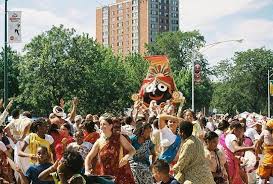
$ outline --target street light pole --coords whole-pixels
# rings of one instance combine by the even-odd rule
[[[273,73],[271,74],[270,75],[270,71],[268,68],[268,84],[267,82],[268,86],[268,117],[269,119],[271,115],[270,108],[270,95],[271,97],[270,90],[270,78],[273,74]]]
[[[4,105],[6,106],[8,102],[7,103],[8,99],[8,63],[7,46],[7,12],[8,14],[7,9],[8,0],[5,0],[5,36],[4,40],[5,44],[4,49],[5,47],[4,56]]]
[[[195,94],[194,96],[195,87],[194,70],[195,62],[196,52],[195,49],[192,55],[192,111],[195,111]],[[203,47],[199,49],[199,53],[201,49],[208,48],[204,50],[200,53],[202,53],[207,50],[219,44],[225,43],[228,42],[235,42],[242,43],[243,41],[243,39],[238,39],[240,40],[226,40],[213,43],[206,45]]]

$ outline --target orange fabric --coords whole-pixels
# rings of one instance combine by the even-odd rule
[[[258,173],[261,177],[262,178],[268,178],[272,176],[273,176],[273,146],[264,146],[264,157],[261,164],[260,165],[258,169]]]
[[[266,126],[272,129],[273,129],[273,120],[269,120],[268,122],[267,120]]]

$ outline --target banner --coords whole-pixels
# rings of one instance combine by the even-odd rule
[[[269,90],[270,96],[273,96],[273,80],[269,81]]]
[[[21,11],[8,11],[8,43],[21,43]]]

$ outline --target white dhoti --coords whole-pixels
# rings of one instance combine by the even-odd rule
[[[22,157],[18,156],[19,150],[21,150],[24,144],[24,141],[19,141],[15,144],[14,151],[14,161],[17,166],[20,167],[23,172],[26,173],[27,170],[31,164],[30,159],[26,157]],[[19,178],[19,175],[16,171],[15,174],[15,175],[17,182]],[[29,151],[28,147],[27,147],[24,152],[27,153],[29,153]]]

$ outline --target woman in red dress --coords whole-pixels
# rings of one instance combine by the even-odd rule
[[[135,149],[128,141],[124,136],[112,132],[113,122],[111,118],[105,118],[100,118],[100,122],[102,133],[101,137],[98,139],[87,156],[85,160],[85,168],[86,174],[95,173],[92,170],[92,161],[97,155],[98,161],[96,167],[96,174],[101,175],[110,175],[115,177],[116,184],[135,184],[131,169],[127,160],[132,157],[135,153]],[[122,154],[126,152],[127,150],[128,154]]]

